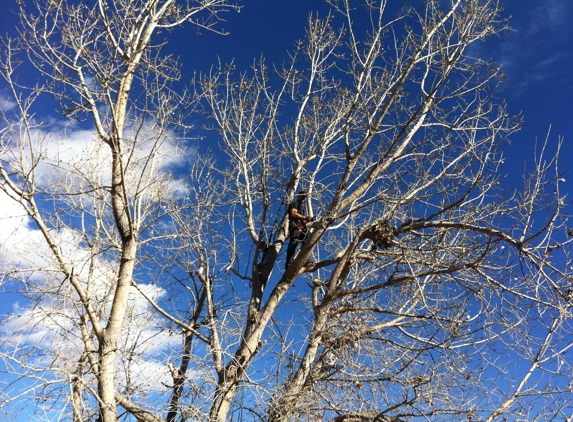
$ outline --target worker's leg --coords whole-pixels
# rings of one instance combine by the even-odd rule
[[[296,229],[290,233],[289,240],[285,262],[285,270],[286,270],[294,258],[298,246],[300,242],[299,240],[300,234],[300,230]]]

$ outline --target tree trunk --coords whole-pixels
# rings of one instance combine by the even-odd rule
[[[108,323],[104,333],[103,339],[99,347],[100,370],[98,387],[101,401],[102,399],[101,414],[102,422],[117,422],[117,413],[115,395],[115,362],[117,345],[125,317],[136,257],[137,245],[135,230],[129,214],[129,208],[124,187],[124,176],[118,139],[113,147],[112,188],[112,202],[113,212],[117,228],[122,240],[122,248],[119,260],[119,265],[116,288],[111,307]]]

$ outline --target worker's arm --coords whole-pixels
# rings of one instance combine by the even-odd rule
[[[304,215],[300,214],[296,208],[292,208],[290,211],[290,216],[292,219],[299,220],[305,220],[306,218]]]

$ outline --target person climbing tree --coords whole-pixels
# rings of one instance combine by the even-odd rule
[[[289,205],[288,209],[289,227],[289,244],[287,250],[285,265],[285,270],[288,268],[294,257],[297,247],[302,243],[306,236],[307,232],[307,222],[312,221],[312,217],[308,217],[302,214],[302,210],[303,204],[306,200],[307,196],[305,191],[300,191],[296,200],[292,201]]]

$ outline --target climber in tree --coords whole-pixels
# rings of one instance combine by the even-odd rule
[[[297,247],[304,241],[307,233],[307,222],[312,221],[312,217],[308,217],[302,214],[303,203],[305,202],[307,197],[305,191],[300,191],[296,200],[291,202],[288,207],[289,227],[289,243],[286,256],[285,269],[286,270],[292,261],[296,252]]]

